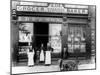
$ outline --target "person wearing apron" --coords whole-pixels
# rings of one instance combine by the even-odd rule
[[[34,59],[33,61],[34,58],[34,53],[35,55],[34,50],[35,49],[31,50],[33,49],[28,49],[27,56],[28,54],[28,66],[30,67],[34,65]]]
[[[40,53],[40,63],[44,62],[44,49],[43,44],[41,44]]]
[[[45,65],[50,65],[51,63],[51,52],[53,49],[52,47],[51,49],[50,43],[47,43],[47,48],[45,56]]]

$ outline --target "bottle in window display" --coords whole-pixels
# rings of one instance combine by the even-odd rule
[[[75,49],[79,49],[80,45],[79,44],[75,44],[74,47]]]
[[[71,35],[71,38],[75,37],[74,36],[73,32]]]
[[[85,52],[86,50],[86,48],[84,47],[86,47],[84,42],[83,44],[82,42],[81,47],[81,52]]]
[[[85,38],[83,37],[81,37],[81,41],[85,41]]]
[[[81,36],[80,32],[77,32],[77,37],[81,37]]]
[[[68,52],[73,53],[74,46],[70,44],[68,44]]]
[[[77,36],[76,38],[75,36],[74,41],[79,42],[79,38]]]
[[[74,45],[72,43],[71,49],[71,53],[75,52],[74,51]]]
[[[81,41],[85,41],[85,34],[84,32],[82,38],[81,36]]]
[[[71,37],[68,37],[68,38],[69,43],[72,39]]]

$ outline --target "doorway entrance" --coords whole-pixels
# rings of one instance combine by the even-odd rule
[[[49,24],[45,22],[35,22],[34,25],[34,38],[35,36],[34,40],[34,44],[36,48],[40,48],[41,44],[43,44],[45,48],[47,45],[49,32]]]

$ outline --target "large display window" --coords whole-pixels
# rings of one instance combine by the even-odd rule
[[[83,25],[84,26],[80,25],[69,25],[68,30],[68,40],[67,38],[68,42],[68,52],[71,53],[76,53],[74,52],[79,53],[82,52],[80,53],[85,53],[86,51],[86,37],[85,26]]]
[[[19,45],[18,43],[19,49],[18,53],[21,54],[26,54],[27,52],[27,48],[29,48],[31,46],[33,34],[33,23],[20,23],[19,26]]]
[[[50,24],[49,25],[49,42],[51,42],[51,46],[54,50],[54,52],[59,52],[57,53],[61,52],[62,47],[61,38],[61,31],[62,27],[61,29],[62,24],[56,24],[52,23]]]

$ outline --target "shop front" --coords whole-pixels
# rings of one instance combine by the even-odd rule
[[[66,59],[72,57],[73,58],[79,57],[90,58],[91,54],[91,28],[89,24],[89,15],[88,6],[82,5],[72,5],[66,4],[52,3],[48,3],[30,2],[24,2],[20,1],[22,2],[17,3],[15,7],[17,8],[12,10],[16,11],[15,12],[15,17],[14,15],[13,19],[16,23],[18,28],[18,38],[15,39],[19,40],[17,42],[17,50],[19,51],[15,52],[18,54],[17,60],[20,61],[26,61],[27,59],[27,48],[33,47],[37,53],[37,61],[39,58],[39,50],[41,46],[42,43],[46,49],[48,41],[51,45],[51,46],[53,49],[51,58],[64,58]],[[67,51],[67,55],[66,53]]]

